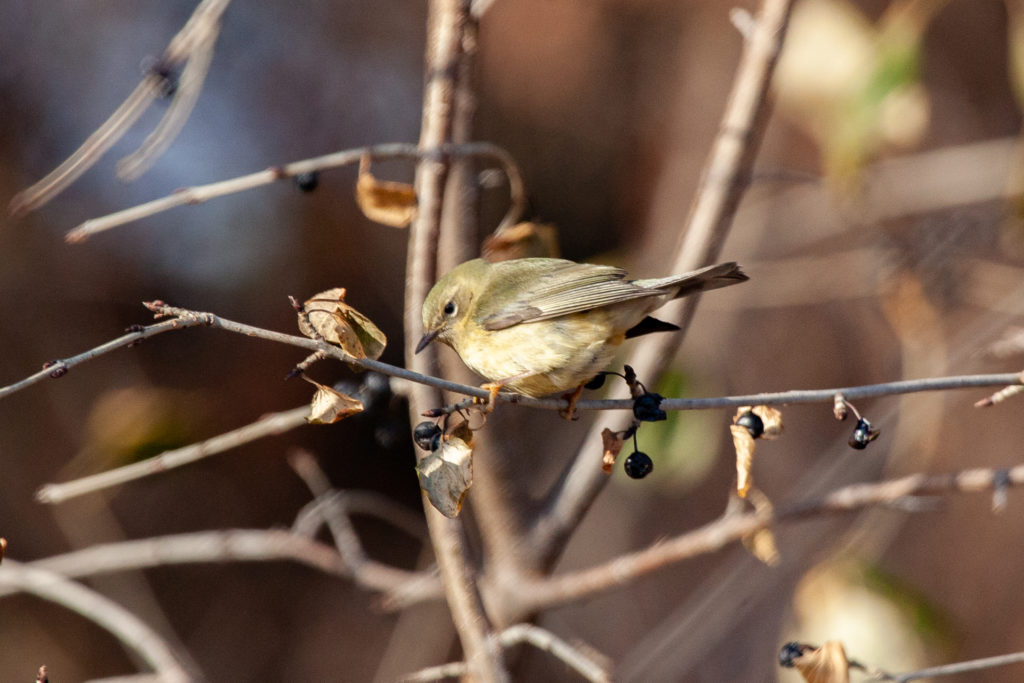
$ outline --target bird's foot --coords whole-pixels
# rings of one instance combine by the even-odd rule
[[[579,419],[579,415],[575,409],[585,385],[581,385],[572,392],[566,394],[561,397],[568,401],[567,407],[559,410],[560,416],[569,421],[575,421]]]
[[[482,384],[481,387],[489,392],[489,396],[485,399],[474,396],[474,403],[480,406],[479,410],[483,414],[488,414],[494,411],[499,391],[504,387],[504,382],[499,381],[497,382],[490,382]]]

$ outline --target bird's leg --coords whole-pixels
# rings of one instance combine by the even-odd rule
[[[572,421],[578,420],[579,416],[576,411],[576,405],[580,398],[585,385],[581,384],[572,392],[565,394],[561,397],[568,401],[568,407],[559,410],[560,416],[567,420]]]
[[[489,394],[488,398],[484,399],[478,397],[474,397],[474,404],[481,404],[480,413],[487,414],[492,413],[496,405],[497,395],[507,380],[500,381],[490,382],[482,384],[481,388],[487,390]]]
[[[497,396],[500,390],[510,383],[530,376],[534,373],[526,372],[509,377],[482,384],[481,387],[489,392],[489,397],[485,399],[474,398],[474,403],[483,404],[480,412],[487,414],[493,411],[496,404]]]

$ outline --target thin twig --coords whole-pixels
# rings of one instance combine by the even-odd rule
[[[340,500],[339,493],[330,487],[327,477],[319,467],[312,455],[304,451],[294,451],[288,458],[289,464],[316,497],[321,517],[327,524],[335,541],[335,546],[349,568],[353,578],[358,584],[369,587],[378,587],[382,583],[375,576],[383,575],[390,584],[389,589],[396,587],[393,578],[396,571],[404,573],[408,579],[402,585],[428,577],[436,581],[436,576],[431,572],[420,574],[396,569],[368,557],[347,511]],[[438,583],[436,589],[441,590]]]
[[[184,683],[196,679],[186,669],[165,640],[131,612],[93,590],[79,584],[54,571],[34,565],[27,565],[8,559],[0,569],[0,593],[25,592],[66,607],[101,627],[115,637],[128,649],[136,654],[154,670],[161,681],[168,683]]]
[[[75,356],[55,361],[42,370],[24,379],[0,389],[0,399],[45,379],[63,375],[65,371],[83,362],[161,333],[193,327],[212,327],[247,336],[295,346],[415,384],[438,388],[472,397],[488,398],[489,392],[479,387],[453,382],[374,360],[353,358],[338,347],[305,337],[281,333],[225,319],[215,314],[168,306],[162,302],[148,302],[147,306],[159,315],[175,315],[175,319],[143,327]],[[659,407],[666,410],[703,410],[763,404],[774,405],[818,403],[831,403],[838,392],[851,399],[861,399],[908,393],[1014,385],[1022,384],[1022,373],[996,373],[929,378],[847,387],[777,392],[706,398],[665,398]],[[565,410],[569,402],[560,398],[535,398],[499,392],[498,398],[503,401],[546,410]],[[578,410],[633,410],[633,399],[608,399],[604,400],[582,400],[577,403]]]
[[[903,683],[909,681],[940,676],[944,676],[976,671],[1024,662],[1024,651],[1008,654],[948,664],[905,673],[892,675],[891,680]]]
[[[143,339],[150,337],[181,327],[181,323],[173,320],[139,328],[101,345],[72,357],[47,363],[43,369],[17,382],[0,388],[0,399],[5,397],[45,379],[61,377],[71,368],[81,363],[118,349],[132,346]]]
[[[499,636],[501,645],[506,649],[522,643],[526,643],[551,654],[592,683],[607,683],[613,680],[605,668],[576,648],[546,629],[527,623],[521,623],[506,628]],[[420,670],[400,679],[404,683],[422,683],[463,676],[469,672],[468,666],[463,662],[453,662]]]
[[[916,474],[897,479],[873,483],[855,484],[838,489],[820,499],[775,507],[771,516],[760,513],[728,514],[703,526],[636,552],[622,555],[601,565],[548,578],[523,579],[520,586],[525,613],[537,611],[592,596],[597,593],[630,583],[638,577],[681,561],[718,550],[772,524],[844,513],[875,505],[887,505],[910,496],[993,490],[1001,486],[1019,486],[1024,484],[1024,464],[1008,469],[971,469],[943,475]]]
[[[400,530],[412,538],[423,541],[427,539],[428,533],[422,516],[402,505],[376,492],[355,490],[333,490],[327,496],[320,496],[303,507],[297,515],[292,527],[294,533],[311,538],[325,522],[324,516],[327,508],[337,507],[347,515],[374,517]]]
[[[64,239],[75,244],[97,233],[151,216],[176,207],[199,204],[215,198],[241,192],[307,173],[356,164],[366,155],[375,161],[399,158],[418,160],[442,155],[491,158],[499,163],[509,182],[510,205],[502,224],[512,223],[522,215],[526,201],[523,183],[519,170],[510,154],[499,146],[484,142],[442,145],[429,149],[422,149],[411,143],[386,143],[351,149],[271,167],[261,171],[205,185],[182,188],[167,196],[103,216],[87,220],[67,233]]]
[[[188,464],[267,436],[277,435],[305,424],[309,413],[309,406],[305,405],[289,410],[266,415],[245,426],[188,446],[164,452],[151,458],[110,470],[63,483],[47,483],[36,492],[36,500],[43,503],[56,504],[78,496],[108,488]]]
[[[11,215],[18,216],[40,207],[65,189],[101,158],[127,131],[155,99],[160,92],[167,76],[158,69],[151,69],[131,94],[99,128],[95,130],[73,154],[45,177],[13,198],[9,208]],[[201,53],[198,61],[208,63],[219,29],[221,17],[230,0],[203,0],[197,7],[183,28],[173,37],[158,63],[162,70],[173,69],[184,62],[190,61],[195,52]],[[158,128],[163,136],[158,146],[153,144],[153,136],[148,137],[142,148],[158,154],[168,145],[180,126],[176,121],[173,126],[166,123],[173,113],[177,121],[183,113],[186,117],[191,106],[186,102],[171,108]],[[206,68],[201,64],[191,69],[185,68],[191,72],[189,89],[195,92],[185,95],[190,98],[197,97]],[[150,162],[153,155],[147,152]]]
[[[363,588],[384,593],[383,607],[390,608],[389,595],[396,594],[402,605],[440,599],[443,591],[436,576],[388,567],[374,573],[357,576],[333,547],[283,530],[243,529],[229,529],[162,536],[145,539],[101,544],[32,562],[29,566],[54,572],[70,578],[78,578],[157,567],[185,564],[287,561],[299,563],[327,574],[351,580]],[[19,592],[22,588],[0,585],[0,596]]]

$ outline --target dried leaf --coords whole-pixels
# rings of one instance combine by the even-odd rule
[[[610,474],[615,463],[615,461],[623,446],[624,440],[619,432],[614,432],[606,427],[601,434],[604,452],[602,460],[602,469],[605,474]]]
[[[311,402],[310,414],[306,419],[309,424],[330,424],[363,411],[364,407],[361,401],[308,378],[304,378],[309,382],[318,388],[317,389]]]
[[[446,517],[453,518],[459,514],[466,495],[472,483],[472,447],[461,438],[451,435],[442,441],[438,449],[422,459],[416,467],[421,487],[426,493],[432,505]]]
[[[305,335],[312,338],[321,338],[330,343],[340,346],[346,353],[354,358],[363,358],[378,359],[386,348],[387,339],[383,332],[368,318],[344,302],[346,292],[345,288],[336,288],[319,293],[302,304],[305,315],[299,315],[299,329]]]
[[[779,437],[783,430],[782,416],[780,411],[767,405],[761,405],[747,408],[756,415],[761,418],[764,425],[764,431],[760,438],[771,440]]]
[[[365,216],[371,220],[392,227],[405,228],[413,221],[417,207],[417,198],[413,187],[409,184],[390,181],[378,181],[369,170],[370,162],[369,157],[364,155],[361,159],[356,188],[356,201]]]
[[[759,560],[769,566],[775,566],[780,562],[780,557],[775,540],[773,531],[768,528],[762,528],[743,538],[742,541],[747,550]]]
[[[742,542],[749,552],[768,566],[774,566],[778,564],[780,557],[775,540],[774,533],[769,527],[763,527],[742,538]],[[756,513],[764,519],[770,519],[773,515],[773,507],[769,498],[758,489],[750,489],[748,499],[755,509]]]
[[[530,222],[522,222],[515,225],[502,229],[486,238],[482,246],[482,257],[490,263],[526,257],[558,257],[560,253],[557,240],[557,230],[554,225]]]
[[[793,659],[792,663],[807,683],[849,683],[849,663],[841,642],[837,641],[830,641],[825,643],[818,649],[806,651],[800,657]]]
[[[0,562],[2,562],[4,556],[6,551],[7,545],[8,544],[6,539],[0,536]]]
[[[740,497],[746,497],[752,483],[751,471],[756,442],[747,429],[741,425],[731,424],[730,428],[736,453],[737,487],[737,492]]]

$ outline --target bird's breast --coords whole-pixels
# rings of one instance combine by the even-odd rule
[[[460,335],[455,348],[465,364],[478,374],[491,381],[509,380],[504,385],[513,391],[530,396],[542,396],[571,390],[590,379],[607,366],[624,336],[624,331],[616,330],[609,314],[599,309],[548,320],[519,324],[501,330],[487,331],[477,327]]]

